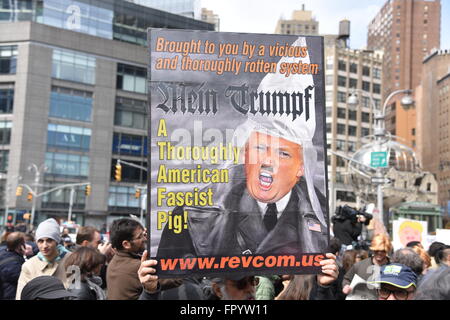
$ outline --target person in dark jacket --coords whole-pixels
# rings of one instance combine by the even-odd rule
[[[362,224],[367,222],[367,220],[364,216],[360,215],[352,218],[337,218],[335,215],[332,219],[333,225],[333,230],[334,236],[340,240],[343,244],[348,245],[352,245],[352,243],[358,241],[358,237],[362,231]]]
[[[89,247],[78,247],[68,258],[65,264],[67,273],[67,277],[69,281],[68,290],[77,297],[73,300],[106,300],[106,295],[102,288],[101,289],[102,280],[99,275],[102,265],[104,265],[107,258],[96,249]],[[79,278],[73,278],[73,275],[79,275]]]
[[[22,264],[25,262],[24,256],[25,252],[25,234],[21,232],[14,232],[9,234],[6,240],[6,248],[0,252],[0,299],[5,300],[14,300],[16,293],[18,281],[21,271]]]
[[[389,256],[392,250],[392,245],[389,238],[386,234],[377,234],[372,240],[370,249],[374,255],[353,265],[350,269],[344,276],[343,284],[343,294],[348,295],[346,299],[371,300],[378,300],[378,294],[375,286],[364,283],[365,282],[369,282],[379,278],[381,267],[389,263],[390,259]],[[354,294],[349,297],[352,292]]]

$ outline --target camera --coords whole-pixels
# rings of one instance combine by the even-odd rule
[[[365,219],[364,225],[368,225],[373,217],[371,214],[367,213],[363,210],[358,210],[347,205],[343,205],[345,206],[340,206],[336,209],[336,213],[333,217],[333,222],[336,221],[350,220],[355,223],[358,221],[358,216],[363,216]]]

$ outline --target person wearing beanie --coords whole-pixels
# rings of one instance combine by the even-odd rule
[[[49,276],[53,276],[61,280],[65,286],[67,281],[65,267],[65,261],[70,254],[70,253],[64,246],[60,244],[60,227],[57,221],[51,218],[40,223],[36,231],[36,242],[39,249],[39,253],[24,263],[20,275],[16,295],[16,300],[20,300],[22,290],[28,282],[37,277],[46,275]]]

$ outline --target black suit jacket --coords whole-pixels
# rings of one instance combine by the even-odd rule
[[[245,182],[241,182],[231,188],[230,192],[222,197],[223,201],[220,205],[212,207],[176,207],[172,215],[183,215],[183,211],[188,211],[188,229],[176,234],[166,227],[163,232],[156,257],[167,257],[210,256],[225,256],[249,254],[285,254],[318,253],[325,252],[328,240],[328,233],[327,226],[321,224],[312,208],[308,195],[306,184],[302,178],[299,183],[294,186],[287,206],[281,215],[274,229],[270,233],[266,229],[262,219],[262,215],[255,199],[251,197],[247,191]],[[325,198],[318,192],[320,204],[325,204]]]

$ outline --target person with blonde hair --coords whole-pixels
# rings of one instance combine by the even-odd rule
[[[413,241],[421,242],[422,240],[422,236],[423,228],[422,224],[416,221],[411,221],[407,220],[407,221],[402,222],[399,228],[398,234],[400,239],[400,241],[403,247],[406,247],[408,243],[412,242]]]
[[[365,281],[373,281],[379,277],[381,267],[389,263],[389,255],[393,247],[389,238],[386,234],[379,234],[373,237],[370,248],[372,255],[365,259],[353,265],[347,272],[344,277],[343,284],[343,293],[347,295],[357,290],[358,299],[371,300],[377,300],[378,298],[376,287],[365,283],[358,285],[353,288],[350,285],[355,276],[357,276]]]

